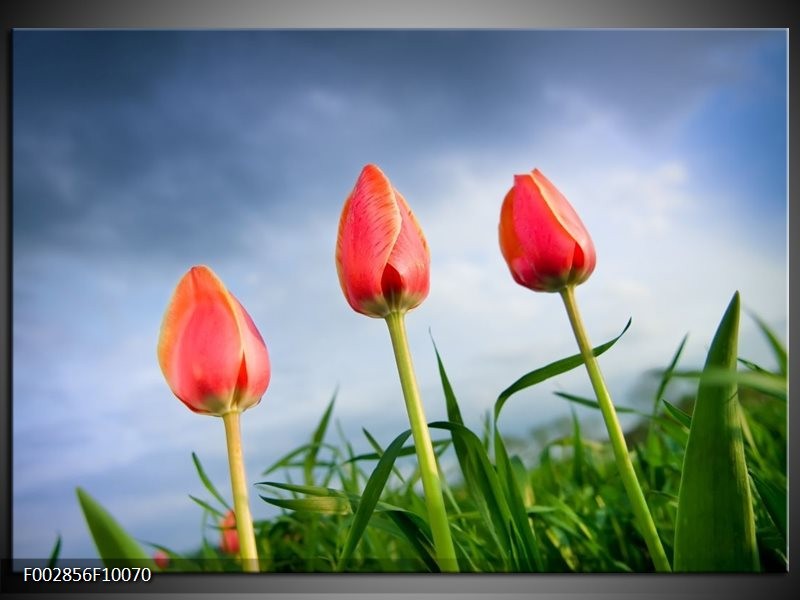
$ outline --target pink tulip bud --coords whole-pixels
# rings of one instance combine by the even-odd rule
[[[156,550],[153,555],[153,559],[157,567],[162,570],[167,569],[170,563],[170,559],[168,554],[161,550]]]
[[[430,258],[428,246],[420,226],[402,195],[393,188],[389,180],[376,165],[365,166],[344,205],[340,220],[336,252],[336,264],[341,287],[350,306],[358,312],[373,317],[385,317],[391,312],[404,312],[418,306],[427,296],[429,290]]]
[[[228,511],[220,523],[221,535],[220,548],[223,553],[235,555],[238,554],[240,549],[238,533],[236,527],[235,513],[232,511]]]
[[[516,282],[535,291],[557,292],[569,285],[576,285],[586,281],[593,271],[596,263],[596,255],[592,240],[574,209],[558,189],[536,168],[531,174],[515,175],[514,185],[505,198],[502,206],[499,233],[501,251]]]
[[[168,384],[176,396],[194,412],[220,416],[231,411],[243,411],[259,402],[270,381],[270,362],[266,346],[251,318],[239,302],[207,266],[195,266],[181,279],[172,297],[164,317],[158,344],[158,361]]]

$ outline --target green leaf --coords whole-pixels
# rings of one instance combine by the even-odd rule
[[[420,558],[431,572],[438,572],[439,568],[434,555],[434,550],[431,541],[431,535],[426,523],[415,514],[407,511],[399,510],[394,510],[383,513],[390,518],[405,537]]]
[[[759,365],[749,360],[739,357],[738,362],[750,370],[759,373],[765,374],[769,374],[769,371],[763,368]]]
[[[494,413],[495,422],[497,421],[501,410],[508,398],[517,392],[578,367],[584,363],[583,358],[579,353],[554,362],[528,373],[520,378],[500,394],[495,402]],[[630,327],[632,320],[630,319],[620,334],[611,340],[594,348],[592,352],[594,356],[600,356],[614,345]]]
[[[276,470],[281,468],[300,467],[305,467],[305,459],[301,462],[295,462],[291,461],[296,457],[307,453],[309,450],[314,448],[314,444],[308,443],[296,448],[282,456],[261,473],[262,477],[268,475]],[[319,444],[319,448],[327,448],[333,451],[337,450],[334,446],[322,443],[323,444]]]
[[[375,450],[376,461],[385,453],[383,448],[366,428],[362,428],[362,431],[370,444]],[[399,471],[396,466],[393,466],[393,472],[398,478],[401,482],[406,482],[402,475]]]
[[[310,512],[333,515],[346,515],[352,512],[350,503],[347,498],[333,496],[323,497],[297,498],[291,499],[270,498],[263,496],[259,496],[266,502],[275,506],[301,512]]]
[[[787,491],[785,483],[779,485],[767,480],[755,473],[750,473],[758,494],[762,500],[769,515],[776,527],[784,543],[786,542],[788,530],[787,511]]]
[[[196,453],[192,451],[192,458],[198,474],[204,486],[228,511],[233,510],[230,506],[216,489],[211,482],[204,470]]]
[[[362,461],[373,461],[378,460],[382,457],[384,452],[378,447],[375,452],[360,454],[352,457],[344,462],[344,464]],[[431,442],[434,449],[439,451],[439,454],[449,446],[449,440],[434,440]],[[416,455],[416,449],[414,445],[410,445],[402,448],[398,453],[398,457]],[[371,443],[375,442],[374,437],[370,442]],[[362,429],[365,433],[367,432]]]
[[[730,572],[757,571],[760,566],[757,547],[755,523],[740,420],[736,379],[731,378],[723,382],[715,375],[725,372],[734,373],[736,368],[740,300],[738,291],[733,297],[718,327],[707,356],[703,375],[700,379],[683,465],[675,529],[674,571],[711,572]],[[705,375],[706,371],[713,375],[709,380]]]
[[[225,518],[223,513],[206,502],[192,495],[189,495],[190,499],[192,500],[204,509],[214,515],[220,519]]]
[[[571,402],[595,409],[600,410],[599,404],[596,400],[578,396],[564,392],[556,391],[554,394]],[[643,414],[632,408],[626,407],[622,407],[615,405],[615,410],[619,413],[624,413]]]
[[[495,449],[498,479],[505,492],[508,507],[511,517],[508,528],[512,533],[513,545],[518,566],[517,570],[528,572],[537,571],[541,573],[544,569],[543,562],[518,483],[514,468],[509,458],[503,441],[498,431],[496,431],[495,440]]]
[[[786,376],[788,372],[787,367],[788,361],[787,356],[787,352],[783,344],[778,338],[776,334],[769,328],[765,322],[754,314],[750,313],[750,315],[756,322],[768,341],[778,362],[780,373],[781,375]]]
[[[657,413],[658,403],[662,398],[667,386],[671,380],[678,362],[685,348],[688,338],[688,333],[683,338],[674,354],[668,367],[662,374],[655,396],[653,412]]]
[[[345,492],[338,490],[319,486],[295,484],[278,482],[265,481],[256,483],[257,486],[270,486],[287,491],[319,497],[339,497],[344,498],[348,496]]]
[[[79,487],[76,491],[80,505],[98,551],[100,557],[106,566],[128,566],[156,568],[151,558],[145,551],[118,523],[101,505],[84,490]]]
[[[429,424],[430,428],[447,430],[451,432],[454,448],[461,446],[463,453],[463,462],[459,459],[463,473],[465,486],[474,500],[486,526],[489,530],[504,560],[508,560],[512,555],[512,532],[508,525],[512,519],[507,499],[497,474],[490,462],[480,438],[464,425],[451,422],[437,422]]]
[[[460,426],[464,426],[463,420],[457,400],[436,345],[432,338],[435,353],[437,360],[437,364],[446,404],[446,409],[449,422],[454,423]],[[470,454],[465,444],[462,440],[460,436],[451,436],[453,443],[453,447],[460,467],[463,474],[471,473],[471,464]]]
[[[199,572],[203,570],[195,561],[195,560],[187,558],[165,546],[151,542],[143,542],[155,549],[164,552],[169,559],[169,564],[166,569],[183,572]]]
[[[464,425],[463,420],[457,400],[444,367],[442,360],[435,343],[432,338],[435,354],[437,359],[437,363],[445,397],[448,419],[451,422],[460,425]],[[458,446],[456,446],[456,451],[458,451]]]
[[[700,371],[686,371],[676,372],[672,375],[676,377],[702,379],[704,384],[709,386],[714,385],[725,387],[735,384],[755,390],[785,401],[787,397],[787,383],[784,377],[770,373],[749,371],[740,372],[736,371],[734,362],[734,369],[708,367]]]
[[[679,423],[688,429],[691,425],[692,417],[684,411],[665,400],[662,400],[668,413]]]
[[[338,561],[340,568],[344,566],[351,557],[363,534],[383,490],[396,459],[401,451],[404,443],[412,433],[409,429],[402,433],[389,445],[370,476],[364,489],[346,540]]]
[[[572,410],[573,432],[573,479],[576,486],[580,489],[584,483],[584,446],[582,441],[582,437],[580,424],[574,409]]]
[[[337,391],[335,391],[317,427],[312,436],[312,439],[304,463],[304,471],[306,483],[310,485],[314,484],[313,475],[313,471],[316,464],[317,456],[327,430],[330,418],[337,394]]]
[[[511,533],[508,529],[507,518],[510,514],[496,474],[488,459],[486,445],[475,434],[465,427],[455,394],[445,370],[442,360],[434,341],[434,347],[447,410],[453,446],[464,480],[464,484],[474,502],[498,549],[505,560],[511,553]]]
[[[60,554],[62,543],[62,538],[60,534],[57,537],[56,542],[51,552],[50,556],[48,560],[47,566],[51,568],[55,567]]]

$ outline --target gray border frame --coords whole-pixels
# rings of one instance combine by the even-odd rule
[[[0,329],[0,481],[4,482],[0,492],[0,592],[12,592],[114,594],[121,591],[176,598],[175,592],[195,592],[231,595],[256,592],[287,598],[348,597],[355,593],[377,598],[407,598],[414,597],[459,598],[466,595],[573,599],[591,596],[608,599],[630,594],[638,598],[697,597],[787,597],[792,574],[747,576],[743,575],[391,575],[172,575],[157,576],[148,584],[115,586],[88,585],[26,586],[7,569],[11,550],[10,514],[11,504],[11,276],[10,29],[15,28],[148,28],[165,29],[220,28],[716,28],[785,28],[790,39],[793,24],[787,3],[763,0],[743,6],[725,2],[618,0],[438,0],[375,1],[363,0],[229,0],[85,0],[81,2],[62,0],[2,0],[0,20],[5,37],[0,48],[0,125],[7,134],[0,148],[0,199],[3,209],[0,215],[0,262],[4,271],[0,301],[4,319]],[[790,210],[798,174],[791,157],[789,172],[789,232],[797,230],[799,217]],[[789,157],[795,156],[798,124],[790,119]],[[799,326],[792,318],[793,308],[789,302],[789,348],[797,338]],[[790,558],[797,550],[796,520],[790,522]],[[794,461],[790,459],[789,504],[794,504]],[[799,241],[789,234],[789,260],[797,255]],[[797,431],[797,411],[790,411],[790,432]],[[793,456],[798,442],[790,434],[788,455]],[[797,96],[797,79],[790,78],[790,96]],[[790,354],[790,377],[798,370]],[[788,282],[791,297],[795,283]],[[796,52],[790,47],[790,60]]]

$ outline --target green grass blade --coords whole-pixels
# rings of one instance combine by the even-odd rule
[[[788,530],[787,507],[787,491],[785,482],[782,482],[783,485],[778,485],[761,477],[757,474],[751,472],[751,476],[755,486],[756,490],[784,543],[786,542]]]
[[[203,570],[194,559],[190,559],[165,546],[151,542],[144,542],[149,546],[166,554],[170,561],[167,567],[168,570],[173,570],[183,572],[199,572]]]
[[[518,561],[517,570],[527,572],[540,571],[544,570],[543,562],[529,517],[526,510],[515,472],[500,434],[496,431],[495,440],[495,452],[498,478],[504,490],[511,517],[508,529],[513,533],[516,548],[514,553]]]
[[[664,440],[657,434],[659,429],[665,429],[659,411],[659,407],[667,387],[672,379],[678,363],[688,341],[688,332],[680,342],[668,366],[662,373],[655,395],[645,442],[646,455],[651,465],[656,468],[650,469],[649,476],[651,488],[656,486],[657,472],[658,467],[662,466],[667,451],[664,445]],[[683,431],[678,435],[683,437]]]
[[[685,348],[688,338],[688,333],[682,339],[668,366],[662,374],[654,399],[653,414],[657,413],[659,403],[662,398],[667,386],[671,380],[680,358]]]
[[[726,388],[732,384],[758,391],[784,401],[787,399],[787,383],[785,377],[766,372],[745,371],[741,372],[724,368],[710,367],[700,371],[686,371],[676,372],[672,375],[676,377],[702,379],[707,386],[715,385]]]
[[[512,555],[512,533],[509,527],[511,514],[506,497],[495,470],[490,461],[483,444],[476,434],[462,424],[449,422],[437,422],[428,424],[430,428],[451,431],[454,448],[461,447],[464,454],[461,465],[465,486],[474,500],[486,526],[489,530],[505,561]]]
[[[755,571],[759,569],[755,523],[741,428],[736,381],[732,379],[724,383],[702,377],[699,384],[684,461],[679,493],[675,532],[674,571],[727,572]],[[714,373],[725,370],[734,373],[736,366],[740,301],[738,291],[733,297],[720,323],[708,353],[704,369]]]
[[[662,400],[669,415],[675,419],[679,423],[688,429],[691,427],[692,417],[687,413],[678,407],[675,406],[666,400]]]
[[[501,409],[510,396],[522,390],[582,365],[584,361],[579,353],[554,362],[528,373],[520,378],[499,395],[494,405],[494,419],[496,423]],[[608,350],[621,338],[631,325],[632,320],[630,318],[625,327],[619,335],[605,343],[593,348],[593,356],[599,356]]]
[[[411,430],[407,430],[401,434],[389,445],[370,476],[364,489],[350,528],[349,532],[338,561],[339,568],[343,567],[352,556],[367,526],[394,464],[405,442],[411,434]]]
[[[192,458],[198,474],[204,486],[217,500],[221,504],[229,511],[232,509],[221,494],[215,488],[206,474],[196,453],[192,451]]]
[[[754,372],[766,374],[770,372],[752,361],[739,357],[738,362],[750,370]]]
[[[313,470],[316,465],[318,453],[326,433],[338,391],[337,389],[333,394],[331,399],[317,427],[312,436],[311,444],[309,446],[307,454],[304,461],[304,472],[306,484],[314,485]]]
[[[463,420],[457,400],[444,367],[442,360],[434,341],[433,343],[439,372],[445,397],[448,420],[453,423],[464,425]]]
[[[375,452],[360,454],[352,457],[343,462],[346,464],[353,462],[368,461],[372,461],[379,460],[382,456],[384,452],[378,447]],[[439,455],[449,446],[450,442],[449,440],[432,440],[432,445]],[[398,457],[408,456],[416,454],[415,446],[411,445],[402,448],[398,453]]]
[[[754,314],[750,313],[751,318],[755,320],[757,324],[769,343],[778,362],[780,374],[786,378],[788,371],[788,361],[786,348],[769,326],[764,321]]]
[[[261,473],[262,477],[268,475],[277,470],[282,468],[301,467],[305,467],[305,459],[301,462],[292,462],[297,457],[305,454],[312,450],[317,450],[321,448],[326,448],[335,452],[336,448],[330,444],[320,443],[316,449],[313,444],[308,443],[300,446],[283,455],[275,461],[266,469]]]
[[[278,482],[265,481],[254,484],[257,486],[268,486],[287,491],[304,494],[317,497],[347,497],[347,493],[335,489],[318,486],[306,485]]]
[[[416,553],[431,572],[438,572],[439,568],[434,556],[430,532],[426,525],[417,515],[401,510],[396,510],[383,513],[391,519],[410,544]]]
[[[60,555],[61,548],[62,544],[62,538],[60,534],[59,534],[52,550],[50,556],[48,560],[47,566],[51,568],[55,567],[57,562]]]
[[[434,347],[447,410],[449,428],[454,449],[464,480],[464,485],[482,517],[503,559],[507,560],[511,553],[511,533],[508,529],[506,517],[510,517],[509,510],[501,490],[497,475],[491,466],[487,453],[488,444],[481,440],[465,426],[456,397],[444,367],[442,360],[434,341]]]
[[[362,428],[362,431],[370,444],[373,448],[375,450],[376,460],[379,460],[384,453],[385,452],[383,448],[366,428]],[[396,466],[393,466],[392,470],[396,477],[398,477],[400,482],[406,482],[402,475],[399,471]]]
[[[573,481],[579,490],[584,484],[584,474],[585,468],[584,464],[585,460],[584,456],[585,452],[582,437],[580,423],[573,408],[572,412],[573,432]]]
[[[600,411],[600,406],[596,400],[583,397],[563,392],[557,391],[553,394],[571,402],[595,409]],[[641,412],[636,410],[636,409],[614,405],[615,409],[618,413],[625,413],[642,414]]]
[[[434,341],[432,340],[437,361],[438,368],[446,404],[446,409],[448,417],[448,421],[460,426],[465,426],[455,394],[444,367],[443,362]],[[460,436],[451,436],[455,453],[462,472],[465,475],[471,469],[469,453],[465,445]]]
[[[100,557],[106,566],[128,566],[156,568],[151,558],[146,552],[119,524],[101,505],[84,490],[79,487],[76,491],[78,499]]]
[[[271,498],[264,496],[259,496],[266,502],[277,507],[284,508],[300,512],[310,512],[329,515],[346,515],[352,513],[350,501],[346,498],[333,496],[323,497],[295,498],[291,499]]]
[[[206,502],[192,495],[189,495],[189,498],[204,509],[213,515],[220,519],[225,518],[223,513]]]

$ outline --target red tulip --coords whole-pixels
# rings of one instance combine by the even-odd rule
[[[170,558],[167,553],[161,550],[156,550],[153,555],[153,559],[156,565],[162,570],[167,569],[170,563]]]
[[[251,318],[239,302],[207,266],[195,266],[179,282],[165,314],[158,343],[158,359],[163,373],[174,394],[194,412],[219,416],[232,411],[241,412],[258,403],[267,388],[270,377],[270,362],[266,346]]]
[[[531,174],[516,175],[513,188],[507,194],[502,205],[499,233],[501,250],[513,277],[516,282],[535,291],[557,292],[569,285],[576,285],[585,281],[593,272],[596,262],[594,245],[587,231],[574,209],[558,189],[536,168]]]
[[[365,166],[344,205],[340,220],[336,252],[336,263],[341,287],[350,306],[358,312],[373,317],[384,317],[393,312],[404,312],[418,306],[427,296],[429,289],[429,272],[430,256],[426,240],[416,219],[402,195],[393,188],[389,180],[376,165]]]
[[[228,511],[220,523],[221,534],[220,549],[225,553],[234,555],[239,553],[239,539],[236,524],[235,514],[232,510]]]

